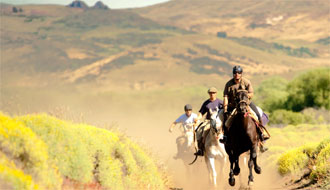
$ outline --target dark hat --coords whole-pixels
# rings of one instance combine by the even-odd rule
[[[185,111],[190,110],[192,110],[192,106],[190,104],[186,104],[184,107],[184,109]]]
[[[214,87],[212,87],[208,89],[208,93],[217,93],[217,89]]]
[[[234,66],[233,69],[233,74],[238,73],[242,73],[243,71],[243,69],[239,66]]]

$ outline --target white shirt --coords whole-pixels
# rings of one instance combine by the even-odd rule
[[[177,123],[181,123],[183,127],[185,133],[186,132],[187,132],[188,129],[189,131],[192,130],[193,124],[194,124],[194,120],[197,118],[197,114],[193,113],[188,117],[186,114],[182,114],[178,119],[177,118],[175,122]]]

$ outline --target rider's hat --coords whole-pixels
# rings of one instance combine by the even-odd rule
[[[208,89],[208,93],[217,93],[217,89],[214,87],[212,87]]]
[[[242,73],[243,71],[243,69],[239,66],[234,66],[233,69],[233,74],[238,73]]]
[[[184,109],[185,111],[190,110],[192,110],[192,106],[190,104],[186,104],[184,107]]]

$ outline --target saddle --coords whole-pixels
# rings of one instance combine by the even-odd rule
[[[266,128],[260,123],[255,112],[249,107],[248,106],[248,111],[245,116],[245,117],[248,116],[252,118],[252,119],[256,125],[258,130],[260,130],[260,131],[263,135],[265,131],[266,132],[269,138],[270,136],[270,135]],[[228,130],[229,129],[233,121],[234,116],[237,114],[236,107],[230,114],[226,122],[225,121],[225,126]]]

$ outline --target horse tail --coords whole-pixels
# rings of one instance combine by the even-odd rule
[[[198,157],[198,155],[196,155],[194,160],[190,163],[188,164],[190,165],[194,164]]]

